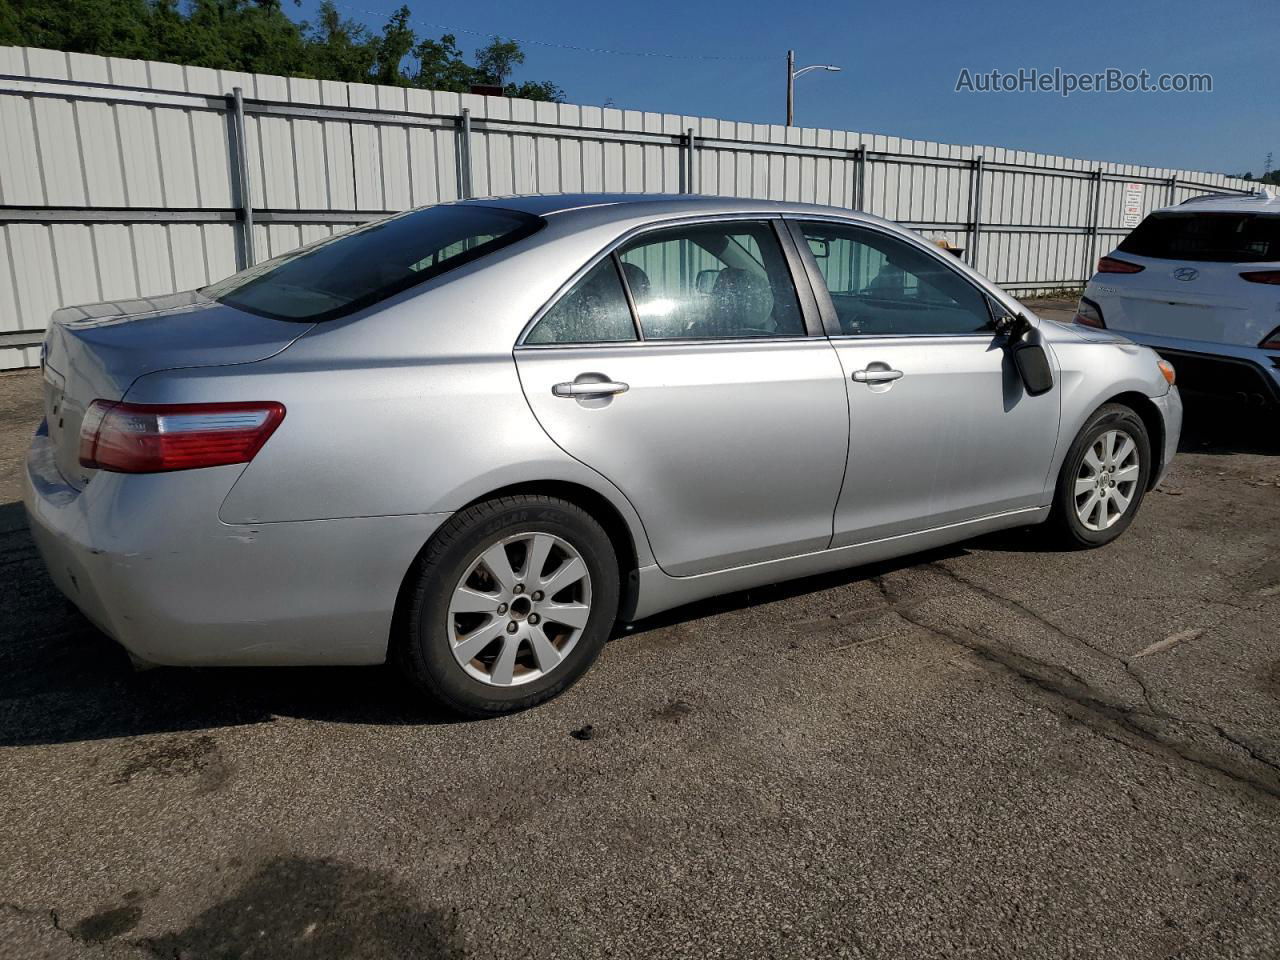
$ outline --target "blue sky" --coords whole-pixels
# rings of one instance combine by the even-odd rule
[[[489,0],[475,4],[436,4],[421,0],[337,0],[344,15],[380,28],[393,9],[408,1],[419,35],[454,32],[468,54],[494,33],[524,40],[528,59],[517,79],[551,79],[565,89],[569,102],[763,122],[782,122],[785,104],[785,52],[794,47],[799,64],[836,63],[843,73],[811,73],[797,81],[797,124],[960,143],[1003,146],[1090,159],[1260,175],[1267,150],[1275,150],[1280,167],[1280,1],[1236,0],[1230,4],[1189,0],[1033,3],[1028,0],[817,2],[658,0],[624,3]],[[1016,72],[1021,67],[1089,73],[1115,67],[1130,72],[1212,74],[1212,93],[1077,93],[1066,99],[1055,93],[956,93],[960,70]],[[669,57],[592,53],[530,42],[674,55]],[[304,0],[290,15],[312,17],[319,0]]]

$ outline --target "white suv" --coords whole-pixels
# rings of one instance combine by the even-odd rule
[[[1080,300],[1075,319],[1077,323],[1109,329],[1155,349],[1177,367],[1179,385],[1191,390],[1239,396],[1258,406],[1280,405],[1280,197],[1267,190],[1240,197],[1206,196],[1152,212],[1109,255],[1102,257]]]

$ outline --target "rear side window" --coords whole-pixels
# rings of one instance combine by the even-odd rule
[[[562,298],[550,309],[525,338],[527,344],[561,344],[626,341],[637,339],[632,317],[614,257],[605,258],[590,271]]]
[[[361,309],[486,255],[538,230],[545,223],[539,218],[513,210],[465,205],[440,205],[397,215],[281,255],[206,287],[202,292],[218,301],[246,311],[280,320],[313,322],[331,319]]]
[[[762,337],[802,337],[806,333],[796,292],[781,248],[770,222],[700,224],[664,229],[643,235],[620,252],[620,261],[636,307],[644,339],[732,339]]]
[[[1187,261],[1241,263],[1280,261],[1280,216],[1221,212],[1171,212],[1151,214],[1123,240],[1118,249],[1136,256]]]

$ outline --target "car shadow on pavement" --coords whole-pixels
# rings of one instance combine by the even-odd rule
[[[95,628],[58,591],[46,573],[27,530],[20,503],[0,505],[0,564],[5,570],[0,595],[0,746],[66,743],[159,733],[173,733],[270,722],[277,717],[298,717],[324,722],[422,726],[460,721],[422,699],[389,667],[156,668],[136,671],[124,650]],[[894,570],[962,554],[963,550],[948,548],[879,564],[744,591],[690,604],[619,630],[615,640],[732,610],[763,605],[872,578]]]
[[[448,722],[452,719],[424,702],[387,667],[245,668],[158,668],[136,672],[124,650],[91,625],[54,586],[37,554],[20,503],[0,504],[0,707],[0,746],[81,741],[159,732],[176,732],[271,721],[276,716],[306,717],[324,721],[388,724],[424,724]]]
[[[1178,452],[1216,455],[1247,454],[1280,456],[1280,409],[1263,409],[1228,398],[1185,392],[1183,396],[1184,408],[1184,423]]]

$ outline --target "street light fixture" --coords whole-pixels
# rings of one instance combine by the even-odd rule
[[[794,82],[796,78],[806,73],[817,70],[832,72],[839,72],[842,68],[838,66],[827,64],[810,65],[796,70],[795,65],[795,59],[794,50],[789,50],[787,57],[787,95],[786,126],[794,126]]]

